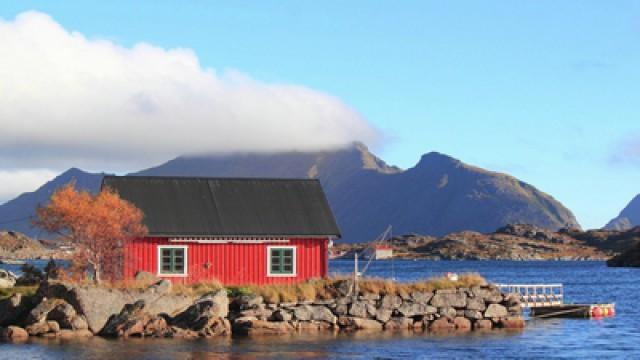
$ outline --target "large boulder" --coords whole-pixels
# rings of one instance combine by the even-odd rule
[[[254,319],[240,318],[234,322],[233,327],[235,333],[246,335],[280,335],[290,333],[296,329],[288,322],[273,322]]]
[[[198,300],[191,306],[171,320],[171,325],[181,328],[196,331],[200,336],[205,337],[230,334],[230,327],[225,318],[228,314],[229,303],[226,291],[220,290],[218,292],[204,296]]]
[[[404,302],[397,310],[398,313],[405,317],[423,316],[429,314],[434,314],[438,311],[436,307],[420,303],[412,303]]]
[[[111,289],[102,287],[61,283],[43,283],[38,291],[41,297],[62,299],[74,307],[77,313],[84,316],[90,330],[95,334],[99,333],[112,315],[119,314],[125,305],[141,300],[146,304],[145,311],[151,315],[166,314],[172,315],[184,310],[193,303],[194,298],[190,296],[169,294],[167,288],[171,288],[164,282],[159,282],[144,290],[129,290]]]
[[[21,327],[15,326],[9,326],[4,328],[0,328],[0,338],[15,341],[19,341],[28,339],[29,335],[27,331]]]
[[[506,317],[508,316],[508,312],[506,308],[506,307],[503,306],[498,304],[490,304],[484,314],[485,319],[486,318],[490,318],[494,319]]]
[[[414,324],[414,322],[412,318],[400,317],[394,317],[389,320],[385,322],[383,326],[384,330],[403,330],[412,329]]]
[[[425,292],[415,291],[410,293],[411,297],[411,298],[414,303],[427,304],[428,304],[434,295],[432,292]]]
[[[368,310],[367,306],[368,304],[364,302],[355,302],[350,305],[348,313],[349,315],[360,318],[367,318],[369,313]]]
[[[483,311],[487,308],[485,302],[482,298],[478,297],[474,297],[472,298],[468,298],[467,300],[467,304],[466,309],[469,310]]]
[[[360,317],[340,317],[337,322],[340,327],[349,330],[383,330],[383,324],[375,320],[359,318]]]
[[[474,296],[483,299],[487,303],[500,304],[503,300],[503,296],[501,292],[497,287],[493,286],[477,286],[470,289]]]
[[[403,302],[401,297],[397,295],[392,294],[388,294],[384,296],[380,302],[380,307],[386,309],[394,310],[398,308],[402,305]]]
[[[146,324],[152,319],[151,315],[144,311],[145,305],[145,301],[140,300],[132,304],[125,305],[119,314],[111,316],[102,330],[100,335],[110,337],[122,337],[126,338],[132,336],[143,336]]]
[[[308,321],[312,320],[312,307],[308,305],[301,305],[294,308],[293,309],[293,315],[296,320],[301,321]]]
[[[47,315],[47,320],[55,321],[64,329],[73,329],[74,322],[78,316],[73,306],[62,300],[62,302],[55,306]]]

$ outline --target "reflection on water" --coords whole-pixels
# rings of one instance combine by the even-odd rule
[[[392,276],[392,269],[400,280],[414,280],[450,271],[478,271],[494,282],[545,283],[564,283],[567,300],[574,302],[616,302],[618,316],[601,320],[555,319],[529,321],[525,330],[509,331],[499,330],[458,334],[438,334],[406,332],[362,332],[344,333],[322,332],[287,336],[241,337],[190,341],[163,339],[151,339],[109,340],[98,338],[74,341],[61,341],[53,339],[31,339],[25,344],[0,344],[0,359],[71,359],[75,358],[131,360],[148,359],[256,359],[260,358],[281,359],[313,359],[330,358],[359,359],[382,358],[505,358],[509,357],[528,358],[552,357],[569,358],[640,358],[640,311],[636,305],[637,292],[636,285],[640,279],[640,269],[607,269],[601,262],[463,262],[395,261],[393,265],[389,262],[372,262],[371,274],[375,276]],[[353,267],[349,261],[331,262],[331,270],[346,273]]]

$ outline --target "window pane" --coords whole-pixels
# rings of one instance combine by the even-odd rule
[[[170,257],[171,255],[171,249],[162,249],[161,253],[163,257]]]

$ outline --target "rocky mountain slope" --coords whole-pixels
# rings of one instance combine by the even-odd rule
[[[4,229],[26,234],[28,236],[38,239],[47,235],[32,227],[31,220],[35,215],[35,210],[38,204],[46,203],[55,189],[72,181],[75,181],[76,187],[80,189],[85,189],[94,192],[99,189],[103,174],[96,174],[88,173],[78,169],[72,168],[63,173],[45,184],[33,192],[23,193],[16,198],[0,205],[0,229]]]
[[[611,220],[605,227],[605,229],[616,230],[627,230],[635,226],[640,226],[640,194],[639,194],[623,209],[619,216]]]
[[[49,252],[41,243],[32,239],[21,233],[0,231],[0,258],[16,258],[20,259],[25,258],[35,258],[47,255]]]
[[[508,225],[490,233],[482,233],[471,231],[458,232],[439,237],[411,234],[396,236],[390,240],[396,258],[415,259],[450,260],[605,260],[611,257],[612,251],[599,249],[573,237],[564,231],[556,232],[530,225]],[[368,245],[364,244],[338,244],[334,251],[345,258],[352,258],[355,251],[361,252]]]
[[[579,226],[573,214],[555,199],[532,186],[510,176],[477,168],[440,153],[430,153],[423,156],[415,167],[405,170],[388,165],[374,155],[361,143],[344,149],[320,152],[294,152],[263,154],[254,153],[180,157],[158,166],[138,172],[135,175],[249,177],[319,178],[322,183],[342,231],[344,242],[359,242],[372,240],[391,223],[396,233],[419,233],[437,236],[467,230],[487,232],[510,223],[529,223],[549,229]],[[7,218],[29,215],[37,203],[44,201],[55,187],[68,181],[71,177],[66,173],[32,194],[26,194],[0,207],[0,222]],[[78,184],[93,191],[98,188],[101,175],[84,173],[72,170]],[[19,230],[30,233],[23,225]],[[12,207],[20,212],[6,209]]]

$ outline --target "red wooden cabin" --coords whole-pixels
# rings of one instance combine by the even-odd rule
[[[150,231],[147,237],[132,240],[124,246],[124,277],[129,280],[139,271],[146,271],[175,282],[189,283],[216,279],[225,284],[257,284],[292,283],[327,276],[328,245],[333,239],[341,236],[321,186],[317,180],[305,179],[208,178],[172,177],[105,176],[102,186],[115,190],[124,199],[139,207],[145,214],[144,222]]]

